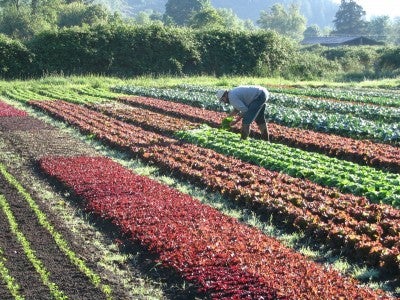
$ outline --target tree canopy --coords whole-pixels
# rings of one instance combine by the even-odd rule
[[[192,14],[201,10],[208,5],[210,5],[209,0],[168,0],[165,6],[165,15],[173,20],[172,21],[178,25],[187,25],[190,19]]]
[[[302,15],[300,13],[298,5],[294,4],[291,4],[287,11],[284,6],[280,4],[273,5],[269,11],[261,11],[259,20],[257,22],[261,28],[274,30],[281,34],[288,36],[294,39],[299,40],[303,38],[303,33],[306,28],[306,18]]]
[[[354,35],[363,34],[366,29],[366,24],[365,17],[366,13],[362,7],[353,0],[341,0],[341,3],[333,21],[335,29],[333,33],[337,35]]]

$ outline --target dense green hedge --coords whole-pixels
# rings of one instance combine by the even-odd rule
[[[26,43],[26,49],[22,44],[14,43],[24,49],[28,58],[34,57],[33,65],[24,63],[19,69],[21,74],[36,75],[51,73],[76,74],[85,74],[92,73],[109,75],[128,76],[150,74],[154,75],[167,74],[179,75],[186,74],[245,75],[270,74],[277,73],[282,66],[286,64],[294,49],[293,45],[286,39],[271,32],[264,31],[244,32],[236,32],[225,30],[198,31],[186,28],[159,26],[146,27],[127,25],[101,25],[94,27],[74,27],[55,31],[45,31],[37,35]],[[2,69],[11,69],[16,63],[11,59],[2,63]],[[14,72],[2,73],[4,77],[20,75]],[[11,47],[7,51],[13,51]]]
[[[330,76],[338,78],[347,76],[349,80],[374,77],[387,76],[400,73],[398,54],[400,48],[374,47],[369,46],[357,47],[341,47],[333,48],[314,46],[300,49],[291,41],[271,31],[195,30],[186,28],[155,25],[147,27],[113,23],[109,25],[104,25],[77,27],[42,32],[23,44],[0,35],[0,78],[13,78],[58,73],[69,74],[99,74],[116,76],[157,75],[191,75],[200,74],[221,76],[228,75],[272,76],[277,75],[287,78],[310,79]]]
[[[31,52],[20,42],[9,38],[5,36],[0,34],[0,78],[12,78],[21,77],[25,76],[32,66],[32,60],[33,58]]]
[[[201,62],[199,68],[202,73],[220,75],[226,74],[249,75],[271,75],[280,71],[282,67],[288,63],[289,59],[294,53],[294,46],[287,40],[271,31],[239,32],[231,31],[209,30],[211,31],[197,31],[195,35],[201,57]]]

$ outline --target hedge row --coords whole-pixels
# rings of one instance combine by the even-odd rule
[[[44,31],[23,44],[0,36],[0,50],[2,54],[0,76],[7,78],[21,76],[34,76],[46,73],[81,74],[94,73],[99,74],[131,76],[149,74],[201,74],[222,75],[226,74],[245,75],[253,75],[258,72],[271,73],[277,72],[290,58],[294,50],[292,44],[286,39],[272,32],[265,31],[241,32],[221,30],[198,31],[185,28],[177,28],[162,26],[153,26],[147,27],[127,25],[101,25],[94,27],[77,27],[54,31]]]

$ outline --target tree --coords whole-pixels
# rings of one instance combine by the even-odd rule
[[[0,0],[0,7],[5,8],[14,7],[18,12],[20,8],[24,3],[24,1],[22,0]]]
[[[108,12],[103,5],[97,5],[99,4],[91,5],[86,5],[82,3],[76,2],[64,6],[59,13],[58,21],[57,26],[61,27],[82,26],[83,24],[87,24],[91,25],[103,22],[107,22],[110,16]]]
[[[307,27],[307,28],[304,32],[304,37],[318,37],[322,35],[321,30],[318,25],[314,24],[312,25]]]
[[[253,29],[255,25],[251,26],[251,21],[246,22],[242,20],[234,13],[232,9],[228,9],[224,8],[218,9],[214,8],[211,4],[209,5],[205,5],[200,11],[193,13],[189,21],[188,25],[194,28],[223,28],[225,29],[236,30]]]
[[[134,18],[135,23],[137,24],[144,25],[148,26],[157,24],[161,26],[163,24],[162,19],[162,15],[159,13],[152,10],[149,10],[145,11],[140,11]]]
[[[375,39],[379,41],[385,42],[389,42],[391,28],[391,24],[389,16],[380,16],[378,17],[372,18],[367,24],[367,34]]]
[[[188,25],[193,28],[220,28],[224,27],[223,24],[223,20],[221,16],[215,8],[210,5],[207,5],[200,10],[192,14],[188,22]]]
[[[306,18],[302,15],[300,13],[298,5],[292,3],[289,7],[287,11],[286,11],[284,6],[280,4],[276,4],[271,7],[270,11],[261,11],[259,20],[257,22],[261,28],[274,30],[283,35],[288,36],[296,40],[301,40],[304,32],[306,28]]]
[[[400,45],[400,17],[397,17],[394,21],[391,30],[391,38],[390,40],[396,45]]]
[[[357,4],[354,0],[341,0],[341,3],[333,21],[335,30],[332,33],[336,35],[355,35],[364,34],[366,26],[365,17],[366,13],[361,6]]]
[[[165,6],[165,11],[166,19],[170,18],[172,21],[178,25],[187,25],[189,21],[192,14],[199,11],[204,7],[210,4],[209,0],[168,0]]]
[[[222,8],[218,9],[217,9],[223,20],[224,26],[226,29],[237,30],[244,30],[244,29],[249,30],[253,30],[256,28],[255,27],[254,23],[250,20],[249,19],[245,20],[240,19],[234,12],[232,9]]]

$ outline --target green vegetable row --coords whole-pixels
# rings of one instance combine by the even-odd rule
[[[279,171],[283,172],[295,177],[304,178],[325,186],[335,187],[344,192],[367,197],[373,202],[390,204],[397,207],[400,207],[400,175],[392,173],[383,172],[370,167],[357,165],[357,164],[328,157],[324,155],[305,151],[279,144],[269,143],[264,141],[251,139],[246,141],[240,140],[240,135],[224,130],[216,129],[203,125],[198,129],[187,131],[182,131],[177,133],[178,137],[207,148],[213,149],[221,153],[234,156],[238,158],[266,168],[270,170]]]
[[[356,89],[332,88],[308,88],[304,89],[300,88],[275,88],[271,87],[268,89],[272,92],[299,95],[311,97],[324,98],[356,102],[386,106],[395,107],[400,107],[400,101],[398,100],[400,96],[400,91],[365,90]]]

